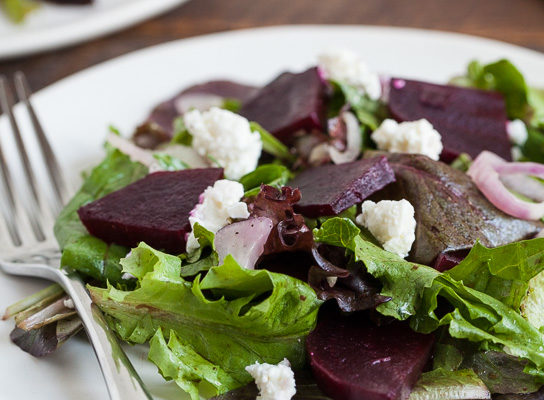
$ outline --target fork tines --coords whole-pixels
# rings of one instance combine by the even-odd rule
[[[31,95],[26,78],[22,72],[17,72],[14,81],[18,97],[26,109],[32,126],[28,131],[32,132],[33,140],[40,150],[41,157],[33,157],[32,162],[28,150],[29,146],[28,134],[23,136],[21,127],[25,126],[21,120],[19,110],[15,111],[20,106],[15,106],[8,80],[5,76],[0,76],[0,110],[10,124],[0,124],[0,165],[3,194],[1,198],[2,202],[3,227],[10,239],[13,246],[31,245],[40,242],[48,241],[52,238],[51,234],[54,218],[61,209],[67,197],[68,188],[63,179],[62,173],[57,160],[43,130],[30,99]],[[15,152],[4,152],[9,141],[9,131],[10,129]],[[45,181],[38,179],[39,171],[45,172]]]

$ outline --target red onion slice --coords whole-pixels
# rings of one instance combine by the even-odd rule
[[[234,223],[226,226],[218,231],[216,234],[214,242],[219,258],[220,265],[228,254],[232,255],[241,267],[248,269],[254,269],[256,263],[263,252],[265,244],[273,227],[273,223],[271,219],[266,217],[257,217]]]
[[[334,147],[330,146],[329,149],[329,153],[332,161],[336,164],[340,164],[355,161],[361,152],[362,142],[362,137],[358,121],[354,114],[350,112],[344,112],[340,115],[346,126],[346,149],[341,152]]]
[[[216,95],[204,93],[194,93],[192,94],[186,94],[181,96],[175,100],[175,107],[177,112],[181,115],[191,110],[192,109],[196,109],[200,111],[204,111],[208,110],[213,107],[222,107],[224,102],[224,98]]]
[[[341,164],[354,161],[357,159],[361,152],[362,142],[362,137],[358,120],[353,113],[346,111],[339,114],[346,126],[346,148],[342,151],[331,145],[326,143],[322,143],[315,146],[310,154],[309,161],[312,165],[318,165],[330,157],[334,164]]]
[[[519,173],[514,174],[500,174],[500,179],[510,190],[520,194],[536,202],[540,202],[544,201],[544,184],[529,176]]]
[[[521,219],[533,220],[537,220],[544,217],[544,202],[536,203],[525,201],[519,198],[508,189],[501,180],[501,175],[521,174],[544,178],[544,164],[515,162],[510,163],[495,154],[488,151],[483,151],[474,161],[467,173],[472,179],[487,199],[499,209],[508,214]]]

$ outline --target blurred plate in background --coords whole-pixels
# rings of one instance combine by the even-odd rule
[[[187,1],[188,0],[95,0],[93,5],[87,6],[60,6],[45,4],[37,10],[28,15],[24,22],[20,24],[15,24],[8,20],[0,11],[0,60],[21,56],[62,47],[85,41],[117,31],[139,22],[153,17]]]

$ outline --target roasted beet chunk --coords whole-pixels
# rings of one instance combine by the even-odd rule
[[[294,133],[300,130],[310,131],[314,129],[323,130],[323,125],[325,118],[325,108],[324,104],[325,90],[325,85],[315,67],[304,72],[296,74],[292,73],[283,73],[264,87],[252,98],[241,106],[240,114],[249,120],[257,122],[283,142],[288,143],[292,140]]]
[[[297,176],[289,185],[294,188],[299,188],[303,198],[294,206],[295,211],[312,218],[323,216],[336,215],[350,207],[359,203],[372,194],[395,180],[394,173],[384,156],[337,165],[326,165],[306,170]]]
[[[507,117],[504,100],[501,94],[494,92],[474,89],[432,84],[424,82],[393,78],[390,84],[389,111],[398,122],[418,120],[425,117],[441,134],[444,147],[441,157],[445,162],[450,162],[461,153],[467,153],[474,158],[483,150],[489,150],[506,159],[511,159],[510,146],[506,130]]]
[[[307,337],[306,346],[313,372],[319,388],[335,400],[407,400],[412,388],[419,377],[429,358],[434,341],[434,336],[420,334],[411,330],[406,322],[395,322],[388,325],[377,326],[360,313],[344,316],[327,308],[321,312],[316,329]]]
[[[189,213],[199,201],[199,196],[205,189],[223,176],[223,170],[219,168],[209,168],[207,169],[196,169],[168,172],[158,172],[151,174],[128,186],[82,207],[78,211],[80,219],[91,234],[109,243],[115,243],[135,248],[139,242],[143,241],[155,248],[175,254],[185,251],[185,236],[190,230]]]

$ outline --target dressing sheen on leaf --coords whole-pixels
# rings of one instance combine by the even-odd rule
[[[532,374],[539,374],[544,367],[544,338],[542,334],[509,305],[502,302],[503,296],[498,299],[491,295],[466,286],[446,273],[442,274],[429,267],[408,262],[363,239],[355,230],[352,221],[337,218],[326,221],[319,230],[314,230],[315,241],[329,244],[344,243],[344,247],[352,252],[356,261],[362,261],[369,273],[380,280],[383,285],[381,294],[392,298],[389,302],[379,305],[376,310],[383,314],[398,319],[410,319],[411,328],[419,332],[429,333],[445,325],[453,338],[464,339],[478,343],[483,347],[503,350],[512,355],[531,361],[525,371]],[[468,265],[475,264],[480,257],[478,250],[467,256],[465,261]],[[439,300],[449,303],[449,313],[437,312]],[[503,246],[495,249],[488,249],[488,255],[505,251]],[[493,267],[489,271],[503,277],[509,276],[500,269],[496,272]],[[538,246],[541,239],[533,239],[527,247]],[[486,288],[487,292],[497,295],[497,292]],[[529,271],[524,278],[528,279],[532,277]],[[533,273],[538,273],[539,268],[534,268]],[[519,251],[520,260],[525,256]]]
[[[315,326],[318,309],[321,303],[308,285],[296,279],[264,270],[249,270],[241,268],[231,256],[226,257],[223,265],[212,267],[202,280],[199,274],[192,283],[180,277],[181,260],[177,257],[163,253],[141,243],[127,258],[122,260],[123,270],[139,278],[135,291],[121,291],[110,286],[106,289],[88,287],[93,301],[110,317],[111,325],[124,340],[136,343],[143,343],[155,336],[152,342],[156,351],[149,355],[166,377],[171,377],[182,387],[191,392],[193,378],[187,370],[201,375],[194,379],[210,382],[210,376],[204,372],[210,364],[227,374],[229,380],[221,379],[222,386],[216,388],[218,393],[237,388],[251,381],[251,377],[243,368],[256,362],[276,364],[285,358],[289,359],[294,368],[302,367],[305,359],[304,344],[305,337]],[[184,372],[179,370],[179,376],[168,372],[172,356],[182,351],[192,356],[183,358]],[[174,331],[176,339],[169,338],[168,350],[157,332],[160,328],[165,336]]]

